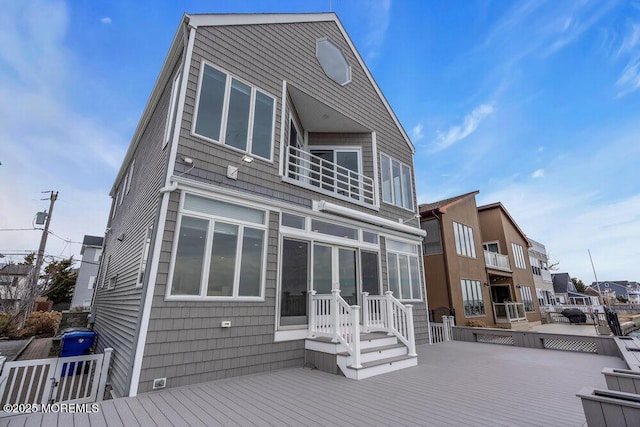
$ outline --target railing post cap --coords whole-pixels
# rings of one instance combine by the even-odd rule
[[[362,295],[366,297],[367,296],[369,296],[369,293],[367,292],[362,292]]]
[[[360,310],[361,307],[358,305],[351,305],[351,307],[350,305],[351,309],[356,310]]]
[[[335,288],[331,290],[331,293],[334,294],[340,294],[341,290],[339,289],[335,289]]]
[[[411,304],[407,304],[403,306],[407,309],[412,309],[413,307],[413,305]]]
[[[393,295],[393,291],[385,291],[384,294],[387,295],[391,295],[391,296]]]
[[[316,295],[317,293],[317,291],[315,290],[311,290],[310,293],[312,295]]]

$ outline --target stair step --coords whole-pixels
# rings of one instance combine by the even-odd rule
[[[396,362],[404,361],[405,360],[417,358],[416,356],[403,355],[405,356],[397,356],[378,360],[362,363],[362,368],[355,368],[349,365],[348,368],[353,369],[364,369],[371,368],[377,366],[389,364],[390,365]]]
[[[405,347],[405,345],[401,343],[396,343],[398,344],[393,344],[374,347],[372,347],[361,349],[361,354],[376,352],[381,351],[388,350]],[[343,356],[349,356],[349,353],[345,351],[345,352],[336,353],[338,354],[336,355]]]

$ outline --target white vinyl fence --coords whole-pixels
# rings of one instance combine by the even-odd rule
[[[97,354],[66,357],[7,362],[5,357],[0,358],[0,407],[9,404],[48,404],[64,402],[81,404],[99,401],[103,398],[111,355],[113,349],[107,348],[103,354]],[[0,412],[0,417],[11,415],[11,413]]]
[[[434,323],[430,322],[430,344],[433,344],[453,340],[453,326],[455,326],[455,320],[454,316],[446,316],[442,316],[443,323]]]

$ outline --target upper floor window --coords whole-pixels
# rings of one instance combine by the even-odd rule
[[[529,257],[533,275],[540,276],[542,275],[541,270],[541,263],[538,259],[533,257]]]
[[[322,68],[326,75],[337,83],[344,86],[351,81],[351,67],[342,50],[330,40],[323,38],[316,41],[316,56]]]
[[[442,253],[441,235],[440,228],[440,222],[436,219],[429,219],[431,220],[421,221],[421,228],[427,232],[426,236],[423,240],[423,251],[425,255]]]
[[[453,221],[454,235],[456,247],[456,253],[459,255],[476,258],[476,251],[474,237],[472,227],[467,226]]]
[[[413,210],[413,203],[411,170],[409,166],[398,161],[384,154],[381,154],[382,197],[383,201],[409,210]]]
[[[484,242],[483,245],[483,249],[486,251],[494,253],[500,253],[500,249],[499,242]]]
[[[271,161],[275,107],[275,102],[273,97],[203,62],[200,81],[194,134]]]
[[[165,124],[165,129],[163,141],[163,148],[166,146],[170,138],[174,118],[176,111],[178,94],[179,84],[181,74],[179,72],[174,79],[171,90],[171,94],[167,116]]]
[[[527,269],[526,262],[524,257],[524,253],[523,248],[522,246],[515,243],[512,243],[513,254],[514,256],[515,262],[515,266],[520,269]]]

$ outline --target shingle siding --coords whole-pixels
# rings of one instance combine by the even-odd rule
[[[412,154],[401,134],[354,56],[335,23],[331,22],[310,23],[198,28],[195,41],[178,154],[196,159],[194,166],[188,173],[189,166],[178,169],[186,177],[220,186],[251,191],[284,201],[291,201],[291,193],[309,200],[304,205],[310,206],[310,200],[321,198],[371,214],[372,210],[338,198],[331,197],[284,182],[278,172],[280,165],[281,101],[283,80],[317,98],[322,102],[376,132],[378,153],[383,152],[408,165],[413,165]],[[243,153],[191,134],[202,59],[275,97],[276,119],[274,125],[273,163],[257,159],[249,167],[241,165],[237,181],[226,178],[227,166],[239,163]],[[352,82],[341,87],[325,75],[315,56],[316,39],[328,37],[342,48],[352,67]],[[395,220],[409,217],[411,212],[382,202],[378,215]],[[371,143],[363,144],[363,163],[365,175],[373,178],[373,161],[379,162],[379,158],[373,159]],[[257,186],[244,189],[243,181]],[[288,136],[288,113],[286,119],[285,136]],[[309,140],[322,138],[318,135]]]
[[[279,214],[272,211],[269,216],[265,298],[264,302],[216,301],[165,301],[167,275],[169,267],[168,259],[160,263],[158,279],[156,285],[139,386],[140,393],[152,390],[153,379],[167,377],[167,387],[173,387],[238,375],[302,365],[304,361],[304,341],[274,342],[275,318]],[[176,221],[167,221],[164,243],[171,243],[167,236],[174,233]],[[178,208],[179,194],[174,191],[169,205],[173,211]],[[231,321],[231,328],[221,328],[222,320]]]
[[[139,269],[148,226],[156,226],[159,202],[159,189],[163,186],[167,168],[169,147],[162,148],[166,119],[169,106],[172,79],[166,86],[136,149],[133,158],[135,162],[129,193],[124,195],[123,201],[116,200],[116,214],[110,221],[110,231],[106,234],[101,266],[100,280],[97,284],[94,306],[96,311],[95,330],[99,333],[98,348],[101,352],[106,346],[115,348],[112,358],[109,379],[115,393],[119,396],[128,396],[133,358],[140,318],[142,288],[137,286]],[[108,289],[109,278],[117,275],[117,282],[114,289]],[[118,184],[118,194],[124,190],[125,177]]]

